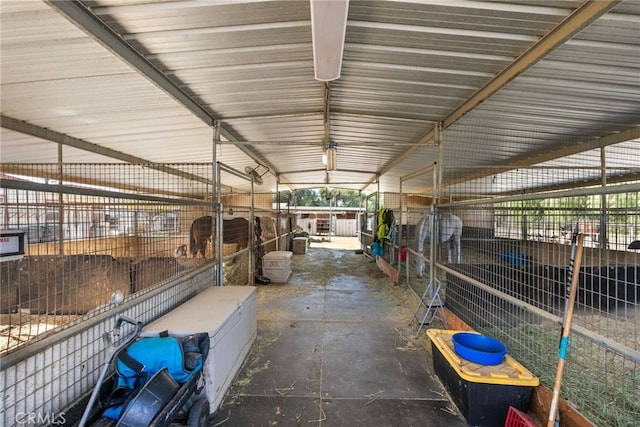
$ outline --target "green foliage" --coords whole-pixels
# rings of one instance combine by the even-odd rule
[[[364,201],[364,197],[359,191],[355,190],[333,189],[325,187],[318,189],[301,189],[294,192],[284,191],[280,193],[280,201],[284,203],[288,201],[288,206],[302,206],[309,207],[318,206],[322,207],[326,206],[345,207],[359,207],[363,205]],[[276,200],[276,195],[274,195],[274,203]]]
[[[318,194],[315,190],[311,189],[303,189],[295,191],[295,205],[300,206],[321,206],[320,201]]]
[[[364,197],[359,191],[355,190],[340,190],[340,194],[336,200],[336,206],[343,207],[359,207],[363,206],[364,202]]]
[[[526,216],[528,221],[533,223],[547,221],[552,218],[560,224],[568,224],[579,220],[598,220],[602,214],[602,197],[598,195],[589,195],[587,196],[561,197],[555,198],[505,202],[496,204],[496,209],[504,215],[513,216],[512,220],[519,224],[522,217]],[[639,198],[637,193],[607,194],[606,199],[607,212],[610,222],[621,225],[623,229],[625,224],[633,225],[637,214]]]

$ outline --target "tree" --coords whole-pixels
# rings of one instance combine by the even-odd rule
[[[314,206],[326,206],[347,207],[359,207],[363,205],[364,201],[364,197],[358,190],[349,190],[324,187],[319,189],[300,189],[293,192],[286,191],[280,192],[280,201],[285,202],[289,199],[288,206],[303,206],[307,207]],[[275,202],[277,195],[274,195]]]
[[[341,193],[336,205],[344,207],[359,207],[364,206],[364,196],[359,191],[355,190],[341,190]]]
[[[301,189],[295,191],[296,206],[318,206],[319,200],[318,194],[315,190],[311,189]]]

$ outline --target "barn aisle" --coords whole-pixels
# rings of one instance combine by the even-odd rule
[[[418,300],[403,286],[394,287],[373,261],[354,252],[359,246],[354,238],[332,238],[332,242],[312,243],[307,254],[293,255],[292,275],[286,284],[272,284],[257,288],[258,308],[258,336],[249,354],[210,426],[443,426],[467,426],[434,373],[426,337],[415,338],[415,326],[407,326]]]

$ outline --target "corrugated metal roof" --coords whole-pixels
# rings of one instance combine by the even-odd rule
[[[204,162],[213,159],[213,119],[221,122],[223,141],[218,147],[216,159],[238,170],[261,163],[271,169],[259,191],[275,191],[277,174],[281,189],[330,186],[386,192],[399,190],[401,179],[434,163],[439,155],[433,141],[435,122],[442,122],[444,178],[461,180],[479,167],[523,165],[530,161],[550,161],[557,149],[601,137],[637,139],[640,120],[640,3],[633,0],[618,2],[542,1],[350,1],[341,79],[327,85],[314,80],[309,3],[305,1],[179,1],[101,0],[59,3],[1,0],[2,163],[57,162],[57,145],[7,125],[13,119],[37,131],[44,129],[155,163]],[[338,171],[328,174],[322,162],[325,142],[325,98],[328,94],[329,135],[338,143]],[[66,162],[105,162],[105,156],[65,146],[63,157]],[[404,192],[426,192],[431,185],[429,173],[402,183]],[[542,53],[535,52],[541,41],[552,43],[562,31],[570,36]],[[247,181],[225,175],[226,185],[247,190]],[[103,28],[113,37],[111,43],[104,41]],[[639,167],[632,158],[624,160],[629,167]],[[508,76],[514,66],[522,70]]]

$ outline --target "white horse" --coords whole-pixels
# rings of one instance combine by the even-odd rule
[[[463,224],[460,218],[452,214],[443,213],[436,216],[436,219],[439,220],[438,229],[440,236],[440,242],[446,243],[448,255],[448,263],[452,263],[452,248],[457,252],[457,262],[461,264],[461,240]],[[417,241],[417,251],[422,255],[425,241],[431,243],[431,214],[425,214],[419,221],[416,226],[415,233]],[[425,265],[423,259],[419,257],[416,264],[416,270],[418,277],[422,277]]]

